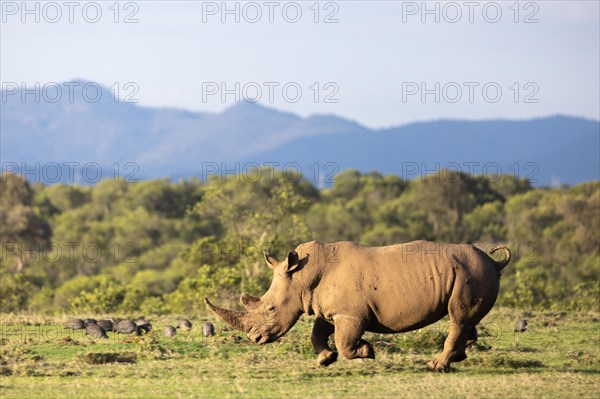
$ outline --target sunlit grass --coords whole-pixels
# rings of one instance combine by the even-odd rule
[[[174,317],[151,318],[155,328],[148,336],[136,337],[109,333],[109,339],[96,341],[78,331],[72,332],[62,328],[63,318],[22,315],[1,315],[0,385],[2,398],[65,397],[107,398],[158,397],[357,397],[366,398],[393,397],[595,397],[600,390],[600,333],[598,327],[598,313],[533,312],[527,313],[510,309],[497,309],[492,311],[479,327],[480,337],[476,346],[468,350],[469,359],[453,365],[454,373],[437,374],[426,371],[425,364],[438,353],[447,325],[447,320],[413,333],[390,335],[365,334],[375,347],[376,360],[341,360],[326,368],[318,367],[310,342],[311,318],[304,318],[279,342],[264,346],[251,344],[237,333],[217,325],[217,336],[206,338],[201,335],[201,320],[192,320],[194,327],[190,332],[181,332],[174,339],[162,337],[162,329],[167,324],[173,324]],[[521,335],[513,332],[514,321],[527,317],[530,329]]]

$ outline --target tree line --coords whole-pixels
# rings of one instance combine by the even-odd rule
[[[503,272],[499,301],[500,305],[540,309],[598,309],[600,286],[600,181],[556,188],[533,188],[527,180],[508,175],[478,176],[446,170],[428,176],[407,181],[396,176],[347,170],[337,175],[332,187],[320,190],[303,178],[290,179],[280,171],[259,168],[251,181],[239,176],[213,177],[204,183],[196,178],[174,182],[167,179],[146,180],[135,183],[109,178],[92,186],[30,183],[18,175],[3,173],[0,188],[0,239],[2,254],[0,262],[0,311],[5,312],[29,311],[46,313],[75,312],[110,313],[120,312],[165,313],[204,313],[203,297],[217,297],[227,306],[236,306],[241,290],[257,296],[269,288],[271,273],[262,260],[263,249],[279,259],[302,242],[317,240],[324,242],[348,240],[377,246],[423,239],[451,243],[473,243],[485,249],[497,244],[509,244],[515,259]]]

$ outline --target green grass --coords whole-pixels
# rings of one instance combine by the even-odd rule
[[[109,339],[95,341],[79,331],[72,333],[61,328],[64,319],[31,315],[1,315],[0,360],[0,397],[5,398],[36,398],[83,397],[90,398],[207,397],[222,398],[235,397],[270,398],[293,397],[348,397],[352,398],[409,397],[470,397],[474,398],[503,397],[525,398],[532,397],[595,397],[600,391],[600,334],[597,313],[527,312],[510,309],[494,309],[479,327],[480,337],[476,347],[468,350],[468,360],[453,364],[454,373],[442,374],[428,372],[424,365],[438,353],[449,321],[444,320],[423,330],[406,334],[386,335],[366,334],[366,339],[374,344],[377,359],[373,360],[341,360],[326,368],[318,367],[310,342],[311,318],[304,318],[280,342],[259,347],[243,339],[237,340],[238,333],[218,326],[218,335],[205,339],[201,334],[201,320],[192,320],[194,327],[189,333],[182,332],[174,339],[162,337],[163,326],[174,323],[174,317],[151,318],[156,329],[148,336],[138,337],[109,334]],[[530,330],[518,336],[512,332],[514,322],[521,318],[529,319]]]

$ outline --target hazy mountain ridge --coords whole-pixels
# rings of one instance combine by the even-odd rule
[[[551,117],[522,121],[495,120],[489,121],[455,121],[443,120],[414,124],[366,133],[353,133],[344,135],[341,141],[339,137],[325,136],[296,139],[290,142],[281,150],[257,154],[256,158],[283,162],[287,159],[300,159],[304,165],[335,163],[340,170],[352,167],[364,171],[375,170],[385,173],[394,173],[410,178],[447,167],[451,169],[490,175],[496,171],[530,178],[538,185],[549,185],[553,183],[574,183],[600,178],[600,123],[589,120],[562,116]]]
[[[351,121],[331,115],[313,115],[306,118],[247,102],[237,104],[220,113],[204,113],[165,108],[153,108],[115,101],[110,89],[102,88],[102,99],[94,104],[77,95],[72,102],[65,96],[55,103],[45,101],[35,102],[30,94],[24,103],[19,93],[3,96],[0,124],[2,134],[1,161],[22,163],[51,162],[96,162],[106,167],[115,163],[137,162],[140,168],[139,177],[183,177],[202,174],[204,162],[225,162],[228,168],[236,162],[281,163],[296,162],[307,175],[312,165],[334,163],[339,170],[354,168],[364,171],[376,170],[386,173],[396,173],[408,178],[446,166],[467,171],[492,173],[496,170],[534,178],[539,185],[548,185],[552,182],[573,183],[600,178],[600,122],[567,116],[555,116],[522,121],[504,120],[473,121],[443,120],[416,123],[374,131]]]

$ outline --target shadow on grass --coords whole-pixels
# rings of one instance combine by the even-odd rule
[[[97,365],[111,363],[137,363],[137,357],[135,353],[121,352],[97,352],[95,353],[88,353],[84,354],[79,357],[80,360],[87,364],[93,365]]]

